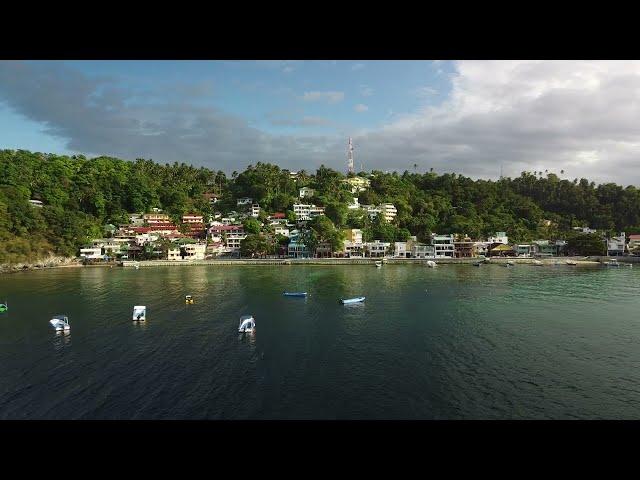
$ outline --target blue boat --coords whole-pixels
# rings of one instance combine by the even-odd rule
[[[342,299],[341,298],[340,303],[345,304],[350,304],[355,303],[364,302],[364,301],[366,297],[362,296],[364,297],[358,297],[347,299]]]
[[[301,297],[305,297],[307,296],[307,292],[283,292],[283,295],[286,296]]]

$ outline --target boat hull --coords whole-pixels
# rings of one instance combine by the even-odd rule
[[[348,304],[359,303],[364,302],[366,297],[356,297],[358,298],[345,299],[341,299],[340,301],[343,305]]]
[[[307,296],[307,292],[285,292],[284,291],[283,296],[296,297],[305,297]]]

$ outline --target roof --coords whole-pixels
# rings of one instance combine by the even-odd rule
[[[274,213],[272,216],[272,218],[286,218],[286,217],[285,213],[277,212],[279,213]]]
[[[497,246],[494,248],[490,250],[492,251],[509,251],[514,250],[509,245],[501,244]]]
[[[633,234],[628,236],[628,238],[631,240],[640,240],[640,235],[638,234]]]
[[[217,231],[215,230],[222,231],[228,231],[239,230],[243,229],[243,226],[239,225],[216,225],[209,228],[209,231]]]

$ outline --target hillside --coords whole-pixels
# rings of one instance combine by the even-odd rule
[[[406,239],[411,234],[425,241],[432,232],[465,234],[473,238],[485,237],[497,231],[505,231],[515,242],[540,238],[565,238],[571,235],[571,227],[587,225],[598,230],[640,232],[640,192],[633,186],[623,187],[612,183],[597,185],[587,179],[562,179],[555,173],[524,172],[517,178],[503,178],[497,181],[475,180],[454,174],[361,172],[371,180],[370,188],[357,194],[360,204],[376,205],[385,202],[394,203],[398,215],[392,224],[369,220],[367,214],[346,208],[354,197],[343,181],[345,175],[323,166],[314,173],[299,171],[296,179],[276,165],[258,163],[228,178],[223,172],[176,163],[163,165],[142,158],[132,162],[106,157],[88,159],[83,156],[62,156],[25,151],[1,150],[0,158],[0,263],[33,261],[48,255],[75,256],[80,246],[92,238],[105,235],[105,225],[127,223],[126,212],[145,212],[154,207],[161,208],[177,220],[184,213],[194,211],[207,216],[213,211],[204,193],[218,193],[222,198],[215,208],[223,213],[236,209],[236,198],[250,197],[259,203],[264,214],[290,211],[302,186],[309,186],[315,190],[314,196],[303,201],[323,206],[330,223],[318,228],[362,228],[366,237],[390,241]],[[29,200],[42,201],[41,208],[30,204]]]

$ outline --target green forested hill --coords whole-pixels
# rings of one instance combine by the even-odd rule
[[[327,215],[335,227],[357,227],[365,229],[365,235],[388,240],[400,240],[411,234],[425,240],[431,232],[467,234],[473,238],[484,237],[497,231],[506,231],[514,241],[524,241],[533,239],[566,237],[572,226],[585,225],[605,231],[640,232],[640,193],[634,186],[624,187],[612,183],[597,185],[585,179],[562,179],[554,173],[524,172],[516,179],[504,178],[498,181],[476,180],[454,174],[371,172],[371,188],[359,194],[360,204],[394,203],[398,210],[396,226],[370,221],[361,212],[346,209],[352,196],[343,183],[344,175],[322,166],[314,173],[300,172],[297,181],[291,179],[288,172],[274,165],[259,163],[227,178],[224,173],[177,163],[162,165],[149,160],[126,161],[107,157],[88,159],[83,156],[62,156],[25,151],[1,150],[0,158],[0,263],[36,260],[50,252],[62,255],[75,255],[78,248],[90,238],[103,235],[104,224],[126,222],[125,213],[147,211],[153,207],[162,208],[177,219],[181,214],[194,210],[209,215],[210,206],[202,194],[206,192],[222,193],[223,201],[218,204],[223,213],[236,208],[235,198],[247,196],[255,199],[267,213],[289,210],[297,197],[298,188],[308,185],[316,189],[316,196],[309,201],[325,206]],[[30,206],[28,199],[42,200],[44,208]],[[546,226],[544,220],[551,220],[551,226]]]

